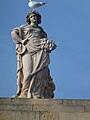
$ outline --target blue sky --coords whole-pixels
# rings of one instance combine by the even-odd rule
[[[52,78],[54,79],[54,82],[56,86],[55,94],[55,98],[59,98],[64,99],[66,98],[71,99],[90,99],[90,46],[90,0],[47,0],[49,1],[42,0],[48,4],[40,8],[36,9],[42,16],[42,21],[41,25],[47,33],[48,34],[48,38],[53,40],[55,41],[57,45],[57,49],[53,51],[50,55],[51,59],[50,69]],[[17,26],[19,26],[26,23],[25,18],[26,14],[31,11],[31,7],[30,9],[27,4],[29,2],[26,0],[10,0],[8,1],[0,1],[0,54],[0,97],[10,97],[16,93],[16,87],[17,89],[16,80],[16,64],[15,45],[12,40],[10,33],[13,28]]]

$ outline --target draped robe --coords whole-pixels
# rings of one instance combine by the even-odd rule
[[[55,88],[55,86],[52,79],[50,75],[50,72],[48,66],[50,62],[49,53],[50,52],[46,52],[42,49],[41,48],[41,42],[44,37],[44,39],[46,38],[47,40],[47,35],[42,28],[38,26],[24,25],[13,29],[14,33],[15,31],[19,37],[23,40],[27,40],[25,44],[21,44],[18,40],[14,39],[14,41],[16,44],[17,63],[17,83],[18,85],[17,96],[21,97],[32,98],[50,98],[54,97],[54,93],[53,92]],[[28,72],[27,69],[24,68],[28,66],[30,66],[29,70],[28,68],[30,74],[26,77],[25,77]],[[14,36],[13,34],[12,36]],[[27,56],[29,57],[26,57]]]

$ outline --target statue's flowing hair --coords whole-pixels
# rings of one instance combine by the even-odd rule
[[[30,15],[33,14],[35,14],[37,17],[37,23],[40,24],[41,22],[41,15],[36,11],[31,11],[31,12],[27,14],[26,19],[26,21],[29,25],[31,23],[30,19]]]

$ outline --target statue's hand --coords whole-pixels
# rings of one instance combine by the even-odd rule
[[[26,39],[22,40],[22,44],[25,45],[28,41],[27,37]]]

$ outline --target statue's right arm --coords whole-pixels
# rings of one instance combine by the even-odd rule
[[[21,43],[22,43],[22,39],[19,37],[18,32],[20,31],[16,30],[13,30],[11,33],[11,35],[13,39],[16,44]]]

